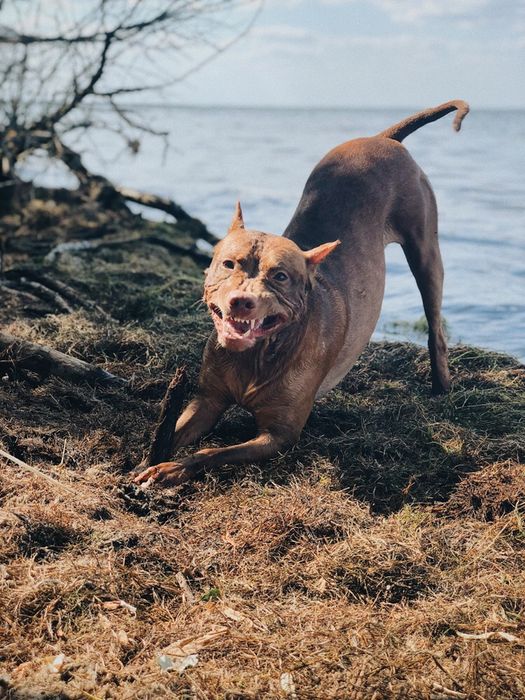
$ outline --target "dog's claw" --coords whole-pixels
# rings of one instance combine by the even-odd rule
[[[136,476],[133,480],[134,483],[141,485],[146,488],[155,483],[160,483],[164,485],[178,485],[183,483],[191,477],[188,471],[180,462],[167,462],[149,467]]]

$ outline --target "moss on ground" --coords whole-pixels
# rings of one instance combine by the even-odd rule
[[[0,447],[75,489],[69,494],[3,460],[1,478],[0,617],[2,621],[0,695],[12,698],[375,698],[525,698],[525,587],[524,368],[507,356],[463,346],[451,348],[454,389],[447,397],[431,398],[427,350],[406,343],[372,343],[341,385],[317,403],[298,445],[265,464],[222,469],[180,489],[141,491],[130,485],[130,473],[144,455],[163,391],[177,366],[186,365],[193,383],[211,324],[200,301],[203,268],[190,257],[175,255],[155,244],[137,244],[61,254],[46,270],[101,308],[62,313],[37,301],[0,292],[0,318],[5,330],[98,364],[132,381],[129,389],[80,386],[20,370],[0,360]],[[232,409],[202,445],[227,444],[252,434],[251,417]],[[196,665],[181,672],[160,670],[159,654],[175,642],[198,656]],[[56,243],[57,214],[38,239]],[[141,234],[152,227],[134,219],[126,225]],[[5,263],[29,263],[20,252]],[[162,236],[178,235],[162,224]],[[193,638],[194,650],[179,641]]]

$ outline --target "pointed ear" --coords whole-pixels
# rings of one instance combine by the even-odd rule
[[[305,252],[304,253],[308,266],[314,266],[318,264],[324,260],[336,247],[340,245],[341,241],[337,240],[332,242],[326,243]]]
[[[243,229],[245,228],[244,224],[242,211],[241,206],[239,201],[237,201],[235,211],[228,232],[230,232],[236,229]]]

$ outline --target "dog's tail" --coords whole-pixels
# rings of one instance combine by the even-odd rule
[[[379,136],[392,139],[401,142],[409,135],[421,127],[425,125],[441,118],[452,111],[457,110],[453,123],[453,127],[456,131],[460,130],[462,121],[469,111],[469,106],[464,100],[452,100],[436,107],[425,110],[415,114],[392,126],[379,134]]]

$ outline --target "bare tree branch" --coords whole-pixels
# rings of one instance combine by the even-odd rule
[[[155,25],[165,23],[177,18],[177,11],[171,11],[164,10],[150,19],[145,21],[132,23],[128,25],[124,24],[119,25],[109,32],[104,32],[98,31],[87,35],[79,34],[72,36],[57,35],[53,36],[48,36],[30,35],[26,34],[6,31],[6,27],[0,27],[0,31],[4,32],[0,37],[0,44],[16,44],[23,45],[52,43],[53,44],[62,44],[93,43],[99,41],[106,41],[109,34],[117,41],[125,41],[131,36],[139,33]]]
[[[4,195],[21,183],[19,166],[32,154],[43,154],[64,164],[77,178],[85,194],[98,198],[102,192],[113,193],[108,200],[120,208],[126,200],[159,209],[186,223],[195,235],[212,243],[217,241],[206,228],[172,200],[114,186],[102,177],[93,175],[84,164],[76,142],[81,136],[85,146],[93,129],[104,129],[119,136],[133,154],[140,150],[140,134],[150,134],[163,138],[167,147],[167,131],[135,116],[124,99],[129,96],[162,90],[179,82],[223,52],[247,33],[259,15],[263,0],[84,0],[78,3],[67,0],[0,0],[0,185]],[[228,12],[242,6],[257,8],[240,29],[222,21]]]
[[[36,144],[31,132],[45,129],[62,135],[68,131],[67,116],[74,114],[74,122],[88,123],[87,112],[98,104],[108,107],[122,127],[164,136],[165,132],[134,120],[118,98],[149,91],[158,91],[177,83],[224,51],[248,31],[260,11],[262,0],[129,0],[86,0],[82,3],[55,1],[51,3],[34,0],[2,0],[0,7],[0,151],[5,149],[3,143],[8,129],[14,130],[8,144],[10,167],[16,162],[16,154],[30,150]],[[233,38],[214,40],[213,34],[232,34],[232,28],[219,20],[230,8],[258,4],[258,9],[243,29],[233,31]],[[188,63],[187,47],[194,49],[195,45],[207,48],[206,56],[192,59],[189,67],[180,69],[180,61]],[[166,51],[172,51],[172,58],[166,62]],[[32,31],[36,28],[49,31]]]
[[[75,86],[74,94],[71,99],[49,115],[47,115],[32,125],[29,130],[35,130],[44,128],[50,124],[54,124],[58,122],[82,102],[88,95],[92,94],[96,85],[103,75],[107,60],[109,51],[114,35],[108,32],[105,39],[103,47],[97,67],[86,86],[81,91]]]

